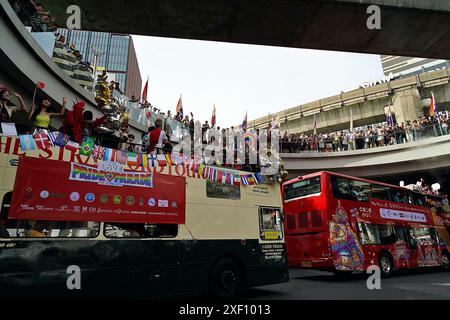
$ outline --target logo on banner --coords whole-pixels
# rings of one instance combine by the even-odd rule
[[[133,186],[138,187],[153,188],[153,173],[124,171],[123,165],[114,162],[104,161],[105,162],[100,162],[98,168],[75,163],[71,163],[71,170],[69,180],[95,183],[103,185],[118,186]]]
[[[122,201],[122,197],[119,195],[115,195],[113,198],[113,203],[117,205],[121,203]]]
[[[158,207],[167,208],[169,207],[169,201],[167,200],[158,200]]]
[[[94,201],[95,201],[95,195],[92,193],[87,193],[85,196],[85,200],[90,203]]]
[[[148,202],[148,203],[150,207],[154,207],[156,204],[156,200],[154,198],[150,198]]]
[[[100,199],[100,202],[104,204],[105,204],[107,203],[109,199],[108,195],[104,194],[102,194],[99,199]]]
[[[50,195],[48,191],[44,190],[42,192],[41,190],[40,197],[43,199],[47,199],[49,196]]]
[[[75,202],[79,200],[80,198],[80,194],[77,192],[72,192],[69,197],[71,201]]]
[[[128,205],[133,205],[135,202],[135,198],[132,196],[128,196],[126,199],[127,206]]]

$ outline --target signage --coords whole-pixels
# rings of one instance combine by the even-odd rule
[[[152,173],[136,172],[110,168],[111,172],[102,170],[107,168],[21,156],[19,162],[9,214],[9,219],[34,220],[80,221],[93,221],[139,223],[156,223],[185,224],[186,190],[186,177]]]

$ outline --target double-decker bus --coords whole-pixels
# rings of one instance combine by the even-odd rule
[[[284,183],[282,187],[283,205],[285,217],[284,222],[288,255],[288,263],[290,267],[309,268],[332,271],[339,275],[366,270],[369,265],[379,265],[383,277],[390,277],[394,269],[400,269],[439,266],[449,269],[449,238],[441,218],[437,215],[432,202],[425,195],[400,187],[383,183],[330,172],[318,172],[296,178]]]
[[[190,170],[188,166],[163,166],[145,169],[152,175],[153,182],[143,181],[154,188],[97,184],[99,177],[95,159],[77,155],[79,151],[57,148],[26,152],[24,156],[18,146],[18,138],[2,137],[0,157],[1,197],[2,201],[0,221],[0,296],[41,297],[156,297],[189,293],[208,293],[220,297],[236,296],[240,288],[279,283],[289,280],[281,213],[282,202],[280,184],[260,184],[249,186],[211,181]],[[66,284],[72,273],[71,265],[79,268],[81,290],[69,290]]]

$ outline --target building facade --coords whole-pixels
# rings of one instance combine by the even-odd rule
[[[422,58],[407,57],[387,55],[380,55],[384,75],[388,76],[392,73],[395,77],[400,76],[411,76],[426,72],[432,71],[449,67],[450,65],[450,61],[446,60],[442,60]]]
[[[65,37],[69,45],[73,45],[80,53],[84,57],[84,61],[88,62],[93,66],[95,62],[95,50],[100,53],[97,62],[97,70],[106,70],[109,76],[108,79],[118,82],[120,88],[126,96],[130,97],[134,95],[139,97],[142,86],[142,80],[133,41],[131,35],[77,30],[59,29],[58,32]]]

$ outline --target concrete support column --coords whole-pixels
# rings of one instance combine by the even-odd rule
[[[396,119],[398,124],[405,123],[409,120],[409,122],[423,115],[422,104],[419,92],[416,88],[398,92],[393,95],[393,107]]]

